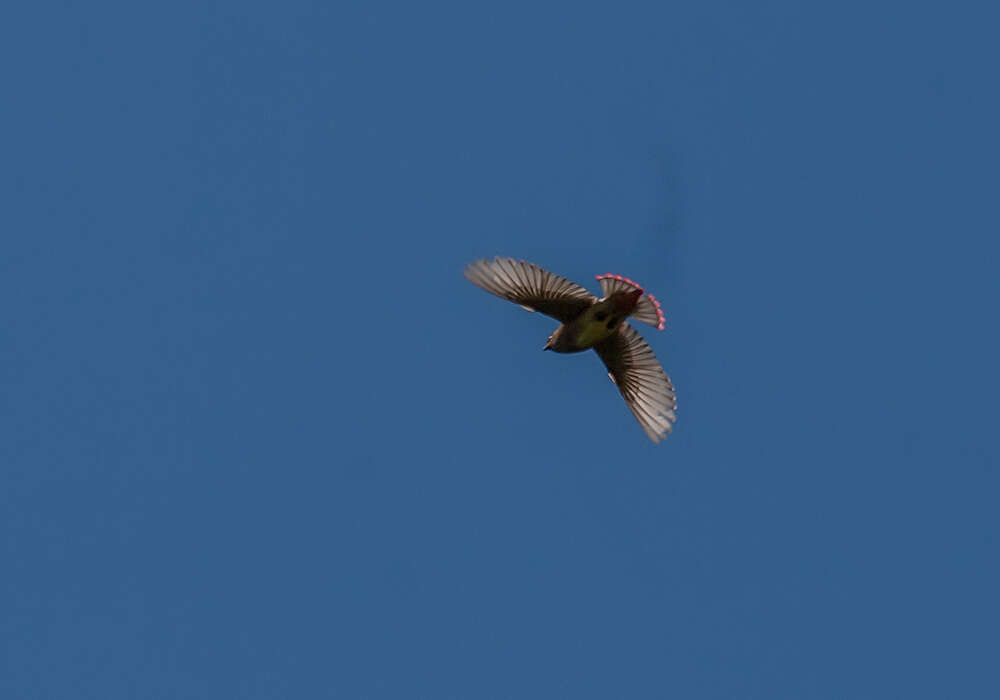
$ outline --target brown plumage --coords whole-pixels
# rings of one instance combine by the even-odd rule
[[[675,421],[676,400],[672,384],[649,346],[626,319],[630,317],[663,330],[664,318],[658,302],[633,281],[617,275],[598,275],[603,297],[599,299],[582,287],[528,262],[498,257],[491,261],[479,260],[468,265],[463,273],[467,279],[488,292],[518,304],[529,311],[539,311],[558,320],[561,324],[548,339],[544,349],[564,353],[578,352],[593,348],[607,367],[609,376],[619,389],[629,408],[651,440],[657,443],[669,434]]]

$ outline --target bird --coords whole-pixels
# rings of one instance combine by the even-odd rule
[[[540,312],[557,320],[561,324],[549,337],[543,349],[561,353],[576,353],[592,348],[599,356],[630,410],[648,437],[656,444],[668,436],[675,422],[677,405],[674,387],[649,345],[629,322],[629,317],[663,331],[665,319],[659,302],[632,279],[613,274],[596,275],[603,297],[599,299],[585,288],[529,262],[508,258],[496,257],[492,260],[475,260],[463,269],[466,279],[486,291],[519,305],[527,311]]]

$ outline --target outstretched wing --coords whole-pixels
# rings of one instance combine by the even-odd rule
[[[500,297],[516,303],[530,311],[539,311],[564,323],[571,321],[596,301],[596,297],[582,287],[528,262],[496,257],[493,261],[477,260],[466,267],[464,274],[467,279],[483,289]]]
[[[630,409],[650,439],[655,443],[665,438],[669,433],[675,420],[676,399],[674,389],[668,377],[649,346],[636,330],[626,322],[621,325],[619,331],[593,347],[608,368],[609,376],[616,385]]]

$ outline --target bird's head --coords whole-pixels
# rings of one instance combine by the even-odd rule
[[[566,340],[563,336],[562,331],[564,327],[560,326],[550,335],[543,349],[544,350],[552,350],[558,352],[565,351]]]

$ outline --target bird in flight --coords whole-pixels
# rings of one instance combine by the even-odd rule
[[[648,437],[656,444],[669,434],[675,421],[676,402],[674,389],[670,380],[647,343],[627,321],[629,317],[662,330],[666,321],[657,300],[631,279],[609,274],[597,276],[603,297],[599,299],[581,286],[529,262],[497,257],[492,260],[478,260],[465,267],[464,276],[485,291],[518,304],[529,311],[539,311],[562,323],[551,335],[543,349],[563,353],[573,353],[593,348],[607,367],[608,374]]]

